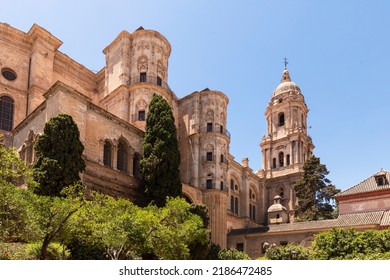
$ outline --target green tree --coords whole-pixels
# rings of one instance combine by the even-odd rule
[[[307,260],[311,259],[311,254],[309,250],[301,246],[296,245],[292,244],[288,244],[285,246],[278,246],[270,248],[266,251],[265,255],[266,259],[273,260]]]
[[[60,195],[52,197],[48,196],[35,195],[35,199],[32,200],[28,206],[28,227],[30,231],[29,237],[29,241],[41,244],[39,256],[39,259],[48,259],[49,247],[52,242],[59,241],[63,243],[64,239],[68,236],[69,225],[74,217],[74,214],[83,209],[85,205],[84,195],[80,190],[80,185],[73,185],[64,188]]]
[[[295,208],[295,213],[297,220],[302,221],[328,219],[333,219],[332,213],[334,212],[334,207],[332,203],[334,202],[334,195],[341,191],[332,185],[330,180],[326,178],[329,173],[325,165],[320,163],[320,159],[312,155],[305,163],[303,167],[303,174],[300,180],[297,181],[293,186],[297,196],[298,204]]]
[[[191,259],[191,245],[195,243],[202,244],[208,242],[209,230],[205,229],[201,217],[191,212],[191,206],[183,198],[169,198],[165,207],[159,207],[152,205],[142,208],[135,205],[129,201],[121,198],[116,199],[107,195],[94,194],[92,198],[82,210],[76,213],[71,226],[70,236],[75,237],[83,244],[90,244],[92,249],[103,245],[105,254],[111,259]]]
[[[14,148],[10,148],[8,149],[1,145],[0,146],[0,180],[7,182],[13,185],[17,185],[26,184],[29,186],[35,185],[35,182],[33,180],[32,170],[27,166],[26,166],[24,162],[20,160]]]
[[[218,252],[218,260],[250,260],[250,258],[245,252],[239,251],[235,249],[223,249]]]
[[[74,221],[72,235],[76,234],[80,240],[84,240],[94,248],[96,248],[98,244],[102,244],[104,248],[104,252],[111,260],[126,259],[135,259],[139,258],[139,249],[144,242],[142,230],[143,229],[142,222],[138,217],[137,213],[140,209],[128,200],[121,198],[116,199],[110,196],[94,193],[93,198],[83,210],[76,214],[77,218]],[[85,225],[81,230],[79,226],[81,224]]]
[[[145,183],[146,191],[158,206],[164,206],[167,197],[175,197],[180,196],[182,192],[182,188],[179,170],[180,160],[180,155],[178,147],[178,141],[174,118],[171,107],[165,99],[159,95],[154,94],[150,104],[146,124],[146,133],[142,148],[143,152],[143,157],[140,162],[141,172]]]
[[[390,255],[390,243],[389,239],[390,235],[390,229],[380,231],[378,230],[370,230],[359,232],[354,229],[333,228],[332,230],[320,233],[316,235],[312,245],[315,258],[325,260],[359,259],[389,259]]]
[[[199,215],[192,213],[191,205],[181,198],[168,198],[165,207],[161,208],[151,205],[143,210],[148,210],[151,223],[149,227],[146,231],[146,248],[150,250],[158,259],[172,259],[185,260],[191,258],[191,245],[195,243],[202,244],[208,244],[210,231],[204,227],[204,223],[202,219]]]
[[[77,125],[73,120],[71,116],[65,114],[61,114],[50,119],[45,125],[43,134],[39,137],[35,146],[37,161],[34,165],[34,169],[35,177],[39,185],[35,190],[37,194],[49,196],[59,196],[64,187],[74,184],[80,180],[79,173],[85,170],[85,163],[82,157],[84,147],[79,138],[80,134]]]
[[[25,189],[18,188],[7,182],[0,180],[0,242],[20,242],[27,241],[30,230],[28,224],[28,208],[31,202],[34,198],[32,193]]]

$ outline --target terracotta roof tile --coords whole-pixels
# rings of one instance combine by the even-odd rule
[[[388,171],[381,170],[381,171],[377,173],[358,184],[344,191],[337,194],[336,197],[344,196],[349,195],[374,191],[386,189],[390,189],[390,172]],[[386,183],[383,185],[378,185],[375,176],[384,176],[386,179],[384,183]]]
[[[348,227],[370,225],[390,225],[390,211],[376,211],[372,212],[365,212],[348,214],[340,215],[337,219],[331,220],[314,221],[304,222],[289,223],[285,224],[273,225],[251,228],[233,229],[235,230],[230,231],[230,235],[246,234],[257,233],[269,233],[284,232],[304,230],[311,230],[330,229],[334,227]]]
[[[390,211],[386,211],[383,215],[380,225],[383,226],[390,226]]]

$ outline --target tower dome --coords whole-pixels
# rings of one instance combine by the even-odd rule
[[[274,91],[272,96],[273,98],[283,93],[287,92],[291,92],[297,94],[301,94],[301,91],[299,87],[296,83],[292,82],[290,76],[289,71],[285,68],[282,75],[282,79],[281,82]]]

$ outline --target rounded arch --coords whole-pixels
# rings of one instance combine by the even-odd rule
[[[129,150],[130,146],[128,142],[124,137],[120,137],[118,141],[117,150],[117,170],[127,173],[128,171],[128,164]]]
[[[240,192],[240,183],[237,176],[235,174],[231,173],[230,176],[230,190],[238,193]]]
[[[103,163],[105,166],[112,167],[112,160],[113,148],[113,144],[110,139],[106,139],[104,140],[103,149]]]
[[[284,165],[284,152],[279,152],[278,156],[279,162],[279,167],[283,167]]]
[[[284,112],[280,112],[278,115],[278,122],[279,126],[284,126],[285,124],[285,116]]]
[[[252,183],[249,188],[249,199],[254,202],[256,202],[258,195],[256,189],[256,188]]]
[[[190,195],[186,193],[183,192],[181,196],[182,196],[182,199],[183,197],[186,201],[187,202],[190,204],[194,204],[194,199],[192,199]]]
[[[205,150],[208,152],[213,152],[214,150],[214,146],[212,144],[208,144],[205,146]]]

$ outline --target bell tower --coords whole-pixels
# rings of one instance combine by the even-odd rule
[[[297,84],[291,81],[290,73],[287,68],[287,62],[285,62],[285,67],[282,74],[281,82],[275,89],[265,112],[267,124],[267,130],[261,141],[260,145],[262,152],[262,164],[267,180],[269,206],[272,205],[273,198],[278,194],[281,198],[281,204],[286,207],[289,212],[290,222],[293,218],[293,209],[295,205],[295,193],[292,186],[295,181],[299,178],[302,172],[304,163],[307,158],[312,155],[314,147],[311,137],[307,133],[307,119],[308,109],[300,89]]]

